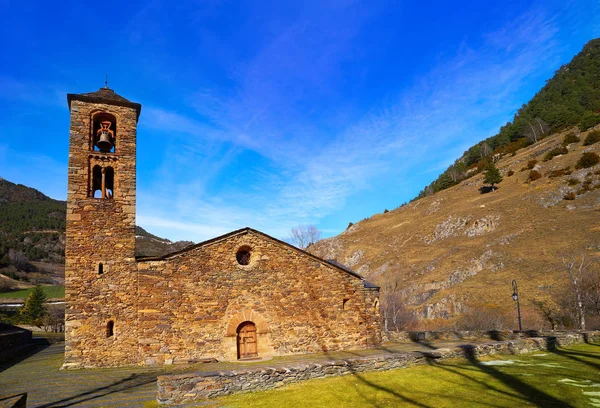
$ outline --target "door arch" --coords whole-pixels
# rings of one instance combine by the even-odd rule
[[[254,358],[258,356],[257,331],[256,326],[253,322],[249,321],[245,321],[239,325],[236,331],[237,333],[237,358],[240,359]]]

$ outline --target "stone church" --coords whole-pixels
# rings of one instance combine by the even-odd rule
[[[157,365],[219,360],[229,361],[304,353],[373,347],[381,342],[381,327],[379,306],[379,288],[369,283],[356,273],[335,262],[324,260],[251,228],[241,229],[160,257],[135,257],[136,177],[136,129],[142,105],[131,102],[106,87],[95,92],[67,95],[70,112],[70,143],[68,173],[66,268],[66,329],[65,368],[135,365]]]

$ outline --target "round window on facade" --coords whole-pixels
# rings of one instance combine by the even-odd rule
[[[244,246],[239,249],[236,254],[236,257],[238,264],[245,266],[249,265],[251,260],[251,255],[250,248],[246,246]]]

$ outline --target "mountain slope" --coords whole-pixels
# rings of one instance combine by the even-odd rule
[[[588,42],[579,53],[567,64],[561,67],[539,92],[526,104],[521,107],[514,116],[513,121],[501,127],[499,133],[471,147],[451,166],[419,194],[419,198],[447,188],[472,175],[468,170],[482,163],[495,153],[509,153],[525,146],[536,142],[546,135],[576,126],[581,130],[585,131],[600,123],[600,39],[595,39]]]
[[[484,308],[497,310],[508,316],[514,315],[511,281],[516,278],[520,288],[522,309],[526,320],[540,322],[540,313],[531,302],[536,299],[547,299],[557,295],[567,284],[567,276],[561,257],[582,254],[591,257],[600,255],[600,165],[576,171],[575,165],[585,151],[599,153],[600,143],[583,147],[584,132],[580,142],[568,145],[568,153],[543,162],[551,149],[562,146],[565,132],[545,138],[536,144],[500,159],[496,164],[504,178],[496,191],[482,195],[479,190],[483,185],[483,175],[479,174],[439,193],[412,202],[387,213],[375,215],[354,225],[338,236],[320,241],[310,251],[323,258],[332,258],[349,266],[381,286],[384,298],[397,297],[420,319],[422,327],[439,327],[449,324],[435,319],[453,319],[470,310]],[[532,169],[543,176],[535,181],[529,180]],[[576,195],[574,200],[563,199],[570,191]],[[553,177],[567,167],[571,173]]]
[[[0,177],[0,272],[13,278],[41,283],[61,283],[64,272],[64,258],[66,207],[66,202],[52,199],[37,190],[26,186],[15,184]],[[161,255],[181,249],[193,243],[186,241],[174,242],[152,235],[140,227],[136,227],[136,255],[145,256]]]

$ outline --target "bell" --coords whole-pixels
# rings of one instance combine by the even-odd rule
[[[108,131],[104,130],[102,130],[100,134],[99,138],[96,144],[99,149],[103,152],[107,152],[111,150],[113,148],[113,144],[111,136]]]

